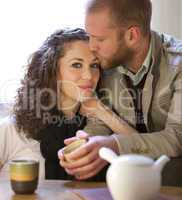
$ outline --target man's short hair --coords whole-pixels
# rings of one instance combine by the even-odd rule
[[[152,9],[151,0],[90,0],[87,6],[87,13],[99,12],[105,9],[109,9],[112,18],[114,23],[118,25],[126,26],[126,27],[134,25],[139,26],[144,36],[150,33],[150,25],[151,21]]]

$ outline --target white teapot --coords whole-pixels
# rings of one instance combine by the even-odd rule
[[[107,161],[111,163],[111,164],[107,172],[106,179],[108,187],[114,200],[150,200],[154,198],[160,190],[161,184],[161,172],[164,166],[169,160],[168,156],[162,155],[158,160],[154,162],[151,158],[144,156],[140,155],[132,154],[117,156],[111,149],[103,147],[99,152],[100,157]]]

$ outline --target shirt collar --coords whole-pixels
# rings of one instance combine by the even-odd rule
[[[146,57],[141,67],[137,73],[135,74],[130,71],[125,67],[121,66],[118,66],[118,68],[119,72],[128,76],[129,76],[132,81],[134,86],[138,85],[143,78],[145,74],[149,71],[150,66],[152,57],[152,40],[151,40],[148,52]]]

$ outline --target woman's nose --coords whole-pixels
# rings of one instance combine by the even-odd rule
[[[82,78],[86,80],[91,80],[92,78],[92,73],[90,69],[86,69],[84,70],[83,70],[82,74]]]

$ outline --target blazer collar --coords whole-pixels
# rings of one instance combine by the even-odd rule
[[[148,128],[148,115],[152,100],[154,91],[156,87],[157,81],[159,78],[159,68],[161,60],[162,50],[162,42],[161,38],[157,33],[152,31],[151,33],[152,47],[152,62],[151,67],[147,75],[147,76],[143,90],[142,101],[143,112],[144,118],[145,123]]]

